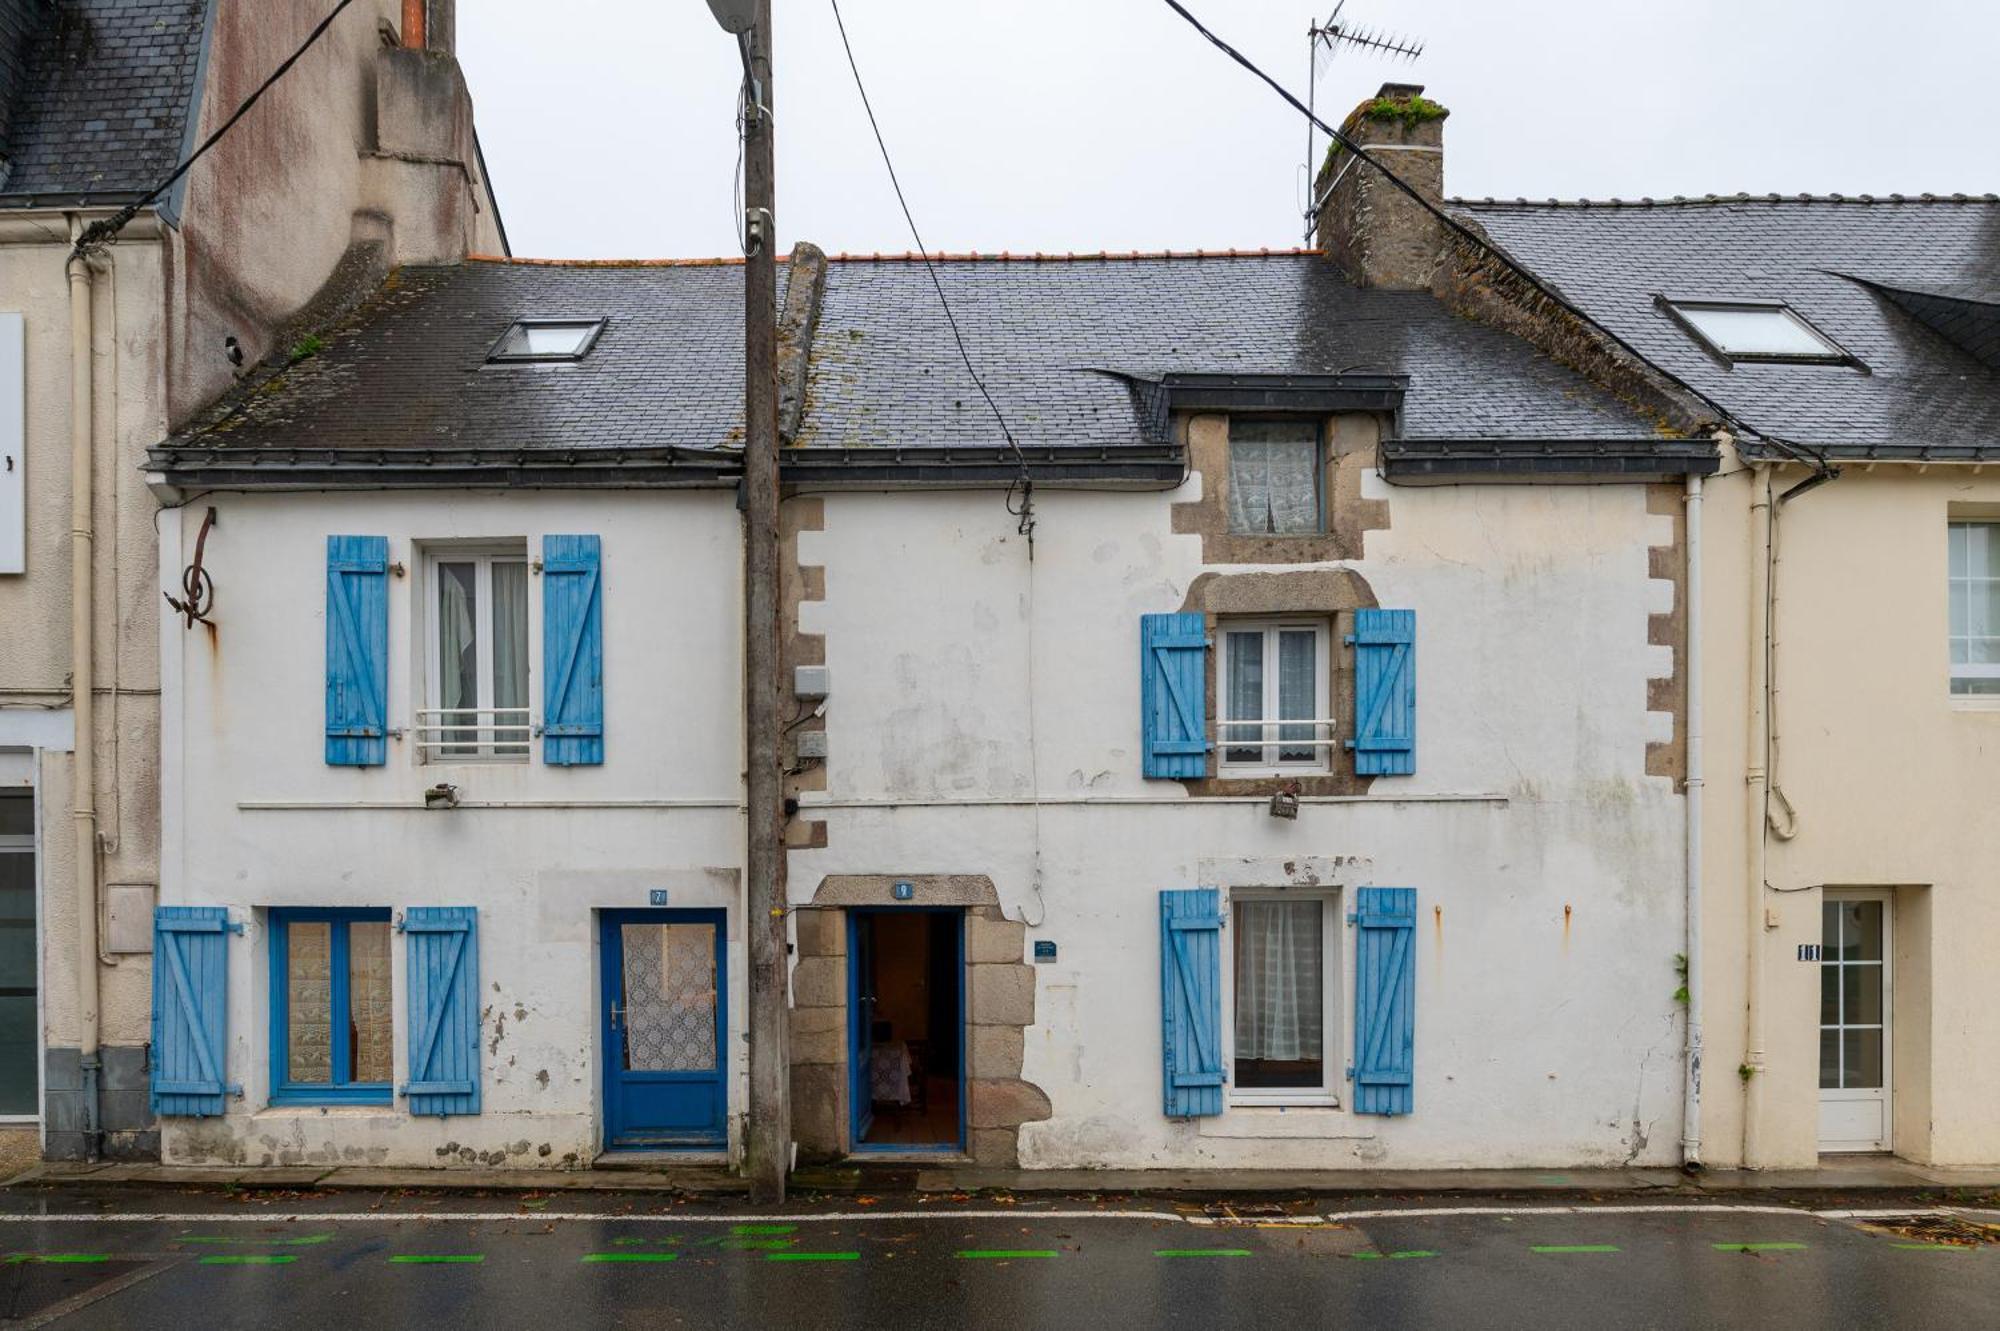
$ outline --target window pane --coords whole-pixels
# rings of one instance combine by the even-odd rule
[[[37,1112],[38,1048],[36,1025],[37,968],[34,927],[34,860],[31,853],[0,851],[0,1114],[33,1114]],[[8,799],[0,803],[27,805],[28,800]]]
[[[624,1066],[634,1071],[704,1071],[717,1067],[715,933],[713,925],[626,924],[622,926]]]
[[[33,796],[25,791],[0,792],[0,836],[32,836],[34,831],[33,822]]]
[[[296,1084],[326,1084],[331,1082],[331,924],[323,921],[295,921],[287,924],[287,1080]]]
[[[1679,312],[1713,344],[1731,355],[1836,356],[1838,351],[1783,309],[1773,308],[1677,305]]]
[[[1315,898],[1292,901],[1242,901],[1234,907],[1235,1009],[1235,1084],[1243,1089],[1324,1087],[1324,973],[1323,903]]]
[[[1842,1050],[1844,1066],[1842,1084],[1844,1088],[1873,1089],[1882,1087],[1883,1032],[1879,1029],[1846,1030],[1842,1034]]]
[[[1822,1026],[1831,1026],[1840,1024],[1839,1002],[1840,998],[1839,975],[1842,968],[1834,965],[1821,965],[1821,1002],[1819,1022]]]
[[[2000,524],[1988,523],[1977,523],[1969,525],[1967,569],[1971,575],[1991,578],[2000,577],[2000,539],[1996,539]]]
[[[1261,631],[1231,632],[1226,635],[1226,673],[1225,720],[1254,720],[1263,718],[1263,657],[1264,635]],[[1261,727],[1224,727],[1224,742],[1240,745],[1261,739]],[[1226,750],[1226,761],[1240,763],[1262,763],[1263,749],[1259,747],[1233,747]]]
[[[438,564],[438,628],[440,693],[438,705],[446,709],[476,709],[479,705],[476,634],[477,612],[477,565],[469,561]],[[457,755],[476,751],[477,730],[449,730],[440,737],[464,742],[444,750]],[[469,710],[462,714],[442,716],[439,720],[471,727],[478,718]]]
[[[1228,511],[1230,532],[1240,534],[1269,532],[1269,468],[1267,447],[1262,441],[1238,437],[1241,427],[1232,425],[1229,453]]]
[[[528,574],[525,561],[494,561],[491,567],[494,651],[493,706],[498,709],[528,707],[528,636],[527,603]],[[515,755],[527,753],[527,745],[518,732],[511,741],[498,744],[495,752]],[[498,724],[525,723],[526,715],[495,718]]]
[[[1837,957],[1840,944],[1841,905],[1835,901],[1823,901],[1822,916],[1822,945],[1823,955],[1829,958]]]
[[[1309,630],[1284,630],[1279,633],[1279,718],[1313,718],[1317,716],[1316,632]],[[1280,742],[1290,742],[1279,750],[1279,760],[1284,762],[1313,761],[1320,751],[1308,744],[1297,743],[1315,738],[1315,726],[1281,726],[1278,731]]]
[[[1948,527],[1948,576],[1955,578],[1965,576],[1968,570],[1968,558],[1967,549],[1969,524],[1953,523]]]
[[[1951,693],[1961,695],[1991,695],[2000,694],[2000,679],[1983,678],[1979,679],[1961,679],[1952,680]]]
[[[1235,533],[1308,534],[1321,530],[1319,422],[1311,420],[1232,420],[1230,424],[1230,527]]]
[[[1819,1084],[1822,1089],[1838,1089],[1840,1085],[1839,1055],[1840,1051],[1839,1032],[1835,1030],[1822,1030],[1820,1040],[1820,1077]]]
[[[1848,1025],[1879,1025],[1882,1021],[1882,967],[1878,965],[1850,965],[1838,968],[1842,971],[1841,990],[1841,1022]]]
[[[576,356],[580,354],[595,325],[589,322],[543,322],[519,322],[510,328],[492,354],[496,357],[551,356]]]
[[[385,1083],[392,1079],[392,1047],[393,1041],[390,952],[391,928],[389,921],[351,921],[348,925],[348,1041],[350,1077],[353,1081]]]
[[[1882,960],[1882,937],[1883,903],[1879,901],[1858,901],[1841,903],[1844,918],[1843,941],[1846,958],[1876,961]]]

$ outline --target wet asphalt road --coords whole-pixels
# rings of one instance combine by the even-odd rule
[[[1456,1214],[1349,1215],[1359,1203],[1323,1203],[1293,1220],[1346,1214],[1334,1223],[1191,1223],[1201,1211],[1155,1200],[997,1206],[991,1201],[840,1200],[811,1214],[765,1215],[660,1199],[595,1196],[433,1198],[30,1190],[0,1194],[0,1325],[80,1327],[456,1327],[735,1326],[815,1328],[1353,1326],[1384,1327],[2000,1327],[2000,1246],[1945,1247],[1874,1222],[1795,1211],[1552,1210],[1549,1203],[1449,1199]]]

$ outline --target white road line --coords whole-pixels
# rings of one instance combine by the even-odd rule
[[[181,1224],[186,1225],[387,1224],[411,1221],[442,1223],[550,1222],[669,1225],[746,1225],[979,1220],[1112,1220],[1172,1222],[1221,1227],[1337,1223],[1372,1220],[1550,1214],[1763,1214],[1827,1220],[1857,1220],[1960,1215],[1977,1208],[1922,1206],[1818,1210],[1772,1204],[1664,1203],[1644,1204],[1543,1204],[1355,1209],[1301,1217],[1221,1217],[1152,1210],[1014,1209],[829,1212],[808,1214],[644,1214],[541,1211],[362,1213],[111,1213],[0,1214],[0,1224]]]

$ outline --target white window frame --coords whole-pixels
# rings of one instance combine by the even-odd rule
[[[1947,634],[1948,692],[1954,702],[1961,704],[2000,706],[2000,694],[1958,691],[1954,686],[1962,680],[2000,679],[2000,663],[1959,663],[1950,660],[1950,651],[1954,638],[1950,628],[1949,598],[1956,593],[1961,582],[1967,586],[1969,610],[1970,591],[1976,586],[2000,580],[1981,574],[1973,574],[1969,547],[1966,574],[1962,577],[1951,570],[1949,559],[1949,534],[1952,529],[1968,528],[1968,548],[1970,529],[1984,527],[1988,541],[2000,540],[2000,521],[1983,519],[1955,518],[1948,521],[1947,546]]]
[[[1332,701],[1331,625],[1325,618],[1304,617],[1222,618],[1217,622],[1217,693],[1214,742],[1220,771],[1226,776],[1243,777],[1326,773],[1331,770],[1332,748],[1339,743]],[[1280,691],[1278,644],[1281,632],[1311,630],[1315,636],[1315,716],[1307,720],[1277,720]],[[1244,721],[1227,716],[1232,696],[1229,634],[1261,631],[1265,638],[1262,721]],[[1247,743],[1229,740],[1235,726],[1263,724],[1270,735],[1279,726],[1310,724],[1314,724],[1314,759],[1282,761],[1275,756],[1280,748],[1306,742],[1270,740]],[[1229,753],[1235,748],[1259,747],[1262,751],[1257,761],[1232,760]]]
[[[530,760],[534,728],[535,624],[531,606],[528,617],[526,706],[503,717],[495,712],[491,701],[494,695],[492,566],[496,563],[518,563],[531,575],[526,539],[459,544],[437,543],[421,546],[424,597],[422,618],[426,685],[423,700],[416,712],[414,733],[418,760],[428,765],[471,763],[523,764]],[[440,625],[443,564],[471,563],[475,565],[475,651],[479,708],[450,709],[454,712],[474,711],[480,715],[477,728],[444,725]],[[448,743],[445,735],[476,728],[480,736],[478,745]],[[514,731],[495,730],[502,726],[525,727]]]
[[[1705,348],[1731,363],[1851,364],[1856,359],[1824,332],[1784,302],[1698,298],[1668,299],[1661,300],[1671,317]],[[1824,349],[1819,352],[1789,351],[1782,352],[1733,350],[1717,341],[1696,322],[1695,315],[1711,311],[1775,315],[1804,333]]]
[[[1230,888],[1226,901],[1226,931],[1236,929],[1235,908],[1240,902],[1318,900],[1322,910],[1322,1049],[1323,1083],[1320,1088],[1242,1088],[1235,1083],[1235,1021],[1236,1004],[1235,933],[1224,939],[1222,980],[1224,1065],[1227,1082],[1226,1103],[1231,1107],[1289,1107],[1340,1108],[1347,1067],[1345,1033],[1341,1024],[1341,995],[1346,985],[1344,924],[1340,909],[1340,890]]]
[[[582,359],[590,352],[608,322],[606,318],[527,317],[513,321],[492,344],[486,357],[486,365],[495,366],[573,363]],[[529,351],[507,352],[502,349],[517,329],[526,330],[549,329],[572,329],[577,331],[578,339],[573,348],[558,351],[538,352]]]

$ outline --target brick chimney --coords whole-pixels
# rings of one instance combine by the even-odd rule
[[[1334,143],[1316,180],[1314,198],[1320,201],[1316,230],[1319,247],[1356,285],[1401,290],[1428,289],[1444,250],[1445,232],[1437,220],[1375,169]],[[1443,196],[1443,123],[1449,112],[1422,96],[1422,85],[1388,83],[1346,117],[1342,132],[1431,203],[1440,203]]]

